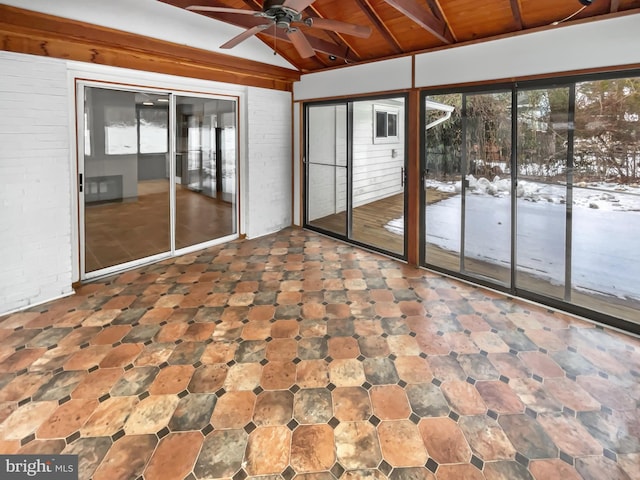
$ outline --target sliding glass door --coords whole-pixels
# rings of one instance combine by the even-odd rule
[[[351,103],[351,151],[351,239],[362,244],[374,247],[404,257],[405,245],[405,174],[406,170],[405,149],[405,99],[401,97],[355,101]]]
[[[508,287],[511,282],[511,255],[512,251],[511,228],[511,91],[465,94],[463,101],[462,143],[465,178],[462,185],[463,201],[463,243],[462,272],[475,277],[486,279]]]
[[[571,203],[567,201],[570,183],[570,173],[568,165],[570,87],[552,87],[526,90],[519,90],[517,98],[517,174],[516,207],[517,225],[516,234],[517,244],[516,283],[519,288],[546,296],[561,299],[570,298],[565,290],[567,267],[571,260],[567,256],[567,246],[571,236],[567,229]]]
[[[84,117],[85,121],[82,191],[84,202],[84,246],[85,272],[92,272],[168,252],[171,248],[170,225],[169,116],[168,95],[164,93],[151,95],[146,93],[87,87],[85,91]]]
[[[510,146],[511,138],[511,92],[490,92],[492,93],[431,95],[423,98],[425,159],[424,170],[425,228],[424,257],[426,263],[445,269],[508,286],[510,282],[511,249],[511,208],[510,204],[511,176]]]
[[[640,251],[636,246],[640,230],[640,78],[605,75],[582,81],[534,82],[491,92],[470,90],[462,92],[424,93],[422,97],[424,199],[422,264],[531,299],[624,327],[624,322],[640,323]]]
[[[347,236],[347,107],[343,104],[328,104],[308,107],[307,114],[307,162],[306,217],[308,225],[341,236]]]
[[[235,101],[194,97],[176,96],[176,236],[175,240],[177,249],[191,246],[236,233],[235,214],[236,131],[235,118]]]
[[[461,245],[462,180],[463,176],[462,161],[462,95],[456,93],[445,95],[435,95],[426,97],[424,101],[425,126],[424,131],[425,160],[424,173],[424,197],[426,209],[425,224],[425,260],[428,264],[452,271],[460,271]]]
[[[596,79],[575,83],[575,132],[572,144],[574,164],[572,195],[569,199],[573,213],[572,219],[571,284],[571,295],[574,303],[583,307],[605,311],[615,317],[631,319],[640,325],[640,83],[640,76],[626,78]]]
[[[406,143],[405,128],[406,120],[405,97],[386,97],[372,99],[306,105],[306,146],[305,155],[306,165],[305,226],[365,246],[401,257],[405,254],[405,201]]]
[[[79,137],[80,160],[78,166],[81,215],[81,271],[84,278],[105,274],[165,256],[236,233],[236,138],[236,99],[178,96],[165,92],[142,90],[126,90],[80,83],[79,115],[84,121],[84,132]]]

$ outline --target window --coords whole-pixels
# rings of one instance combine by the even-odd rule
[[[397,110],[382,106],[374,106],[374,133],[375,131],[374,141],[375,143],[398,142],[398,112]]]

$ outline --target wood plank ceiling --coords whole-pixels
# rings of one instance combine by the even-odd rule
[[[554,21],[565,25],[578,20],[591,19],[595,20],[620,13],[640,13],[640,0],[314,0],[288,0],[296,4],[309,5],[303,11],[303,17],[330,19],[370,27],[372,32],[366,39],[298,24],[315,51],[315,55],[303,58],[288,38],[284,30],[271,27],[257,34],[258,38],[271,47],[303,73],[317,71],[348,63],[376,60],[505,35],[542,27],[555,28]],[[159,0],[183,8],[194,6],[222,7],[260,12],[263,8],[263,0]],[[242,14],[211,12],[193,12],[194,15],[205,15],[238,26],[247,28],[266,23],[268,19]]]

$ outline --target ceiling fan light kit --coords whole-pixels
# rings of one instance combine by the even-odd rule
[[[234,47],[245,40],[261,32],[265,31],[272,26],[285,31],[287,37],[302,58],[308,58],[314,56],[315,52],[305,35],[295,24],[299,24],[311,28],[315,28],[367,39],[371,34],[371,27],[363,26],[335,20],[316,17],[303,17],[302,11],[316,0],[264,0],[262,12],[224,7],[217,7],[193,5],[186,8],[193,12],[227,13],[245,15],[252,15],[259,18],[263,18],[268,22],[250,28],[223,44],[220,48],[229,49]]]

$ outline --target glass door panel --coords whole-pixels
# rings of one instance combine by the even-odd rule
[[[465,170],[466,175],[463,187],[463,208],[464,214],[463,229],[463,272],[473,276],[482,277],[506,286],[510,286],[511,272],[511,160],[511,91],[491,93],[471,94],[465,96],[463,129]]]
[[[460,267],[461,217],[462,196],[461,192],[462,178],[462,134],[461,112],[462,108],[462,94],[447,94],[426,97],[424,104],[425,146],[424,188],[425,200],[425,262],[429,264],[458,272]]]
[[[574,164],[572,244],[571,267],[571,299],[575,304],[640,324],[640,250],[639,246],[640,231],[640,77],[591,81],[576,83],[575,134],[573,157]]]
[[[317,228],[343,236],[347,235],[347,112],[345,103],[333,105],[316,105],[308,107],[307,120],[307,179],[306,220],[308,224]]]
[[[168,146],[168,95],[114,90],[86,86],[84,90],[84,114],[85,124],[83,166],[84,234],[84,272],[89,273],[170,251],[170,194]]]
[[[236,213],[235,200],[236,170],[236,102],[232,100],[176,96],[176,215],[175,248],[179,249],[195,245],[232,234],[236,232]]]
[[[405,171],[405,103],[404,97],[357,101],[352,102],[352,125],[351,206],[351,238],[355,241],[401,255],[404,255]]]
[[[516,286],[527,291],[561,299],[565,297],[567,190],[567,165],[569,122],[569,87],[519,91],[517,108],[518,144],[517,148],[518,160],[516,199],[517,219],[516,246]]]

